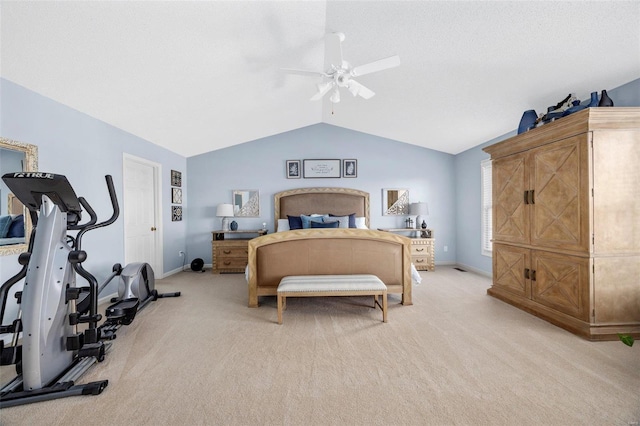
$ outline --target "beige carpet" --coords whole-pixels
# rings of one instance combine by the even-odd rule
[[[160,291],[181,290],[182,298],[160,300],[139,313],[133,325],[121,329],[106,360],[89,371],[82,381],[109,379],[109,385],[100,396],[81,396],[0,410],[0,422],[4,425],[63,425],[86,424],[133,425],[419,425],[637,425],[640,420],[640,344],[630,348],[619,342],[588,342],[486,295],[490,279],[440,266],[436,272],[422,272],[423,284],[414,287],[414,306],[401,306],[397,296],[390,297],[389,324],[381,323],[381,312],[368,307],[369,298],[323,298],[289,299],[283,325],[276,324],[275,298],[263,298],[261,308],[248,309],[245,276],[187,272],[157,282]],[[10,380],[11,367],[2,367],[2,382]]]

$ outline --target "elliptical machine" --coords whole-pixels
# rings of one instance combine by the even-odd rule
[[[82,266],[88,255],[82,248],[82,238],[86,232],[112,224],[119,217],[119,208],[111,176],[105,176],[114,214],[108,220],[98,223],[95,212],[83,197],[77,197],[65,176],[38,172],[5,173],[3,180],[16,197],[28,208],[33,227],[27,252],[20,254],[18,260],[23,268],[0,287],[0,319],[4,318],[8,295],[13,286],[24,279],[23,291],[16,292],[18,307],[17,318],[9,325],[0,325],[0,333],[14,333],[11,345],[7,346],[0,340],[0,360],[2,365],[16,364],[17,377],[0,389],[0,408],[77,395],[98,395],[108,386],[108,379],[76,386],[75,381],[95,363],[103,361],[108,347],[103,341],[115,338],[115,330],[121,325],[131,323],[142,301],[143,305],[159,297],[153,286],[153,272],[147,264],[122,268],[119,264],[115,264],[112,275],[99,287],[95,277]],[[103,325],[97,326],[103,316],[97,313],[99,292],[117,275],[124,281],[137,282],[145,285],[129,285],[130,290],[118,294],[124,297],[109,308],[114,312]],[[90,216],[88,222],[80,225],[82,206]],[[76,285],[76,274],[85,279],[89,286],[80,287]],[[78,231],[75,236],[68,235],[68,231]],[[18,343],[22,332],[22,345]]]
[[[148,263],[130,263],[123,268],[120,264],[114,264],[113,273],[107,281],[99,287],[99,293],[107,286],[114,277],[119,277],[118,290],[118,296],[111,299],[112,305],[106,309],[105,314],[107,319],[100,327],[103,340],[110,340],[115,338],[115,332],[121,325],[128,325],[132,323],[137,312],[143,308],[150,302],[161,298],[181,296],[181,292],[159,293],[155,288],[155,278],[153,270]]]

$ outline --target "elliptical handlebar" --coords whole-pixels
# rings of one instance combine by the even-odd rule
[[[80,203],[84,208],[90,216],[90,220],[84,224],[80,224],[69,226],[68,227],[69,230],[81,230],[88,226],[94,225],[97,221],[97,216],[95,212],[87,201],[84,197],[79,197],[78,199]]]
[[[82,226],[82,228],[76,237],[76,245],[78,250],[80,250],[82,235],[87,232],[87,231],[107,226],[115,222],[119,216],[120,211],[118,202],[112,177],[111,175],[106,175],[105,178],[112,206],[113,212],[112,216],[104,222],[96,223],[97,218],[96,214],[84,199],[83,197],[80,197],[80,201],[92,218],[88,223]]]

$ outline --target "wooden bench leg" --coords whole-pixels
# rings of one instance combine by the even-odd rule
[[[386,323],[387,321],[387,293],[385,290],[382,295],[382,302],[383,318],[383,322]]]
[[[283,305],[284,303],[283,298],[284,298],[282,295],[278,294],[277,297],[277,310],[278,320],[278,324],[282,324],[283,320],[282,317]]]

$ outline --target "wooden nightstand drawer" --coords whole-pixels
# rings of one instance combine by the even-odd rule
[[[216,256],[223,258],[241,258],[248,259],[248,247],[230,247],[225,246],[221,247],[216,247]]]
[[[233,270],[233,272],[237,272],[236,270],[240,269],[240,272],[244,272],[244,270],[247,265],[248,261],[247,257],[243,258],[219,258],[217,266],[219,271],[225,272]]]
[[[413,245],[412,243],[411,250],[411,255],[413,256],[417,256],[426,255],[430,252],[430,247],[425,245],[419,246]]]

